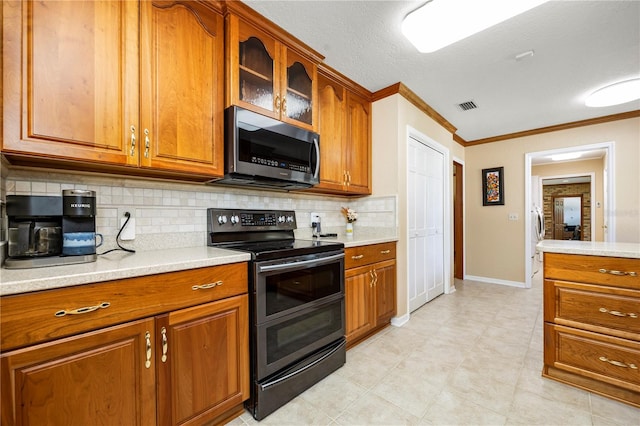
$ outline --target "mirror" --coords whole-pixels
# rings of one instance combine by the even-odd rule
[[[553,196],[553,214],[552,218],[553,230],[553,239],[562,240],[583,240],[582,208],[583,210],[582,195],[574,196]]]

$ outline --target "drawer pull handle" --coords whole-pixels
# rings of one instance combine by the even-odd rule
[[[626,276],[626,275],[634,277],[638,276],[639,275],[635,272],[627,272],[615,270],[609,270],[602,268],[604,269],[599,269],[600,274],[601,273],[608,273],[612,275],[621,276]]]
[[[167,360],[168,344],[167,336],[165,327],[162,327],[161,331],[162,339],[162,354],[161,361],[165,364]]]
[[[380,254],[388,254],[392,251],[390,250],[384,250],[380,251]]]
[[[152,352],[150,334],[148,331],[145,333],[146,349],[146,357],[145,366],[148,370],[151,366],[151,360]]]
[[[192,286],[192,290],[209,289],[214,288],[223,284],[223,281],[217,281],[217,282],[200,285],[194,285]]]
[[[603,356],[602,356],[598,358],[600,361],[607,362],[612,365],[624,368],[629,368],[637,370],[639,368],[634,364],[632,363],[628,364],[623,362],[612,360],[610,360]]]
[[[599,311],[603,313],[608,313],[615,316],[622,317],[638,318],[638,314],[634,313],[624,313],[617,311],[610,311],[605,308],[600,308]]]
[[[351,257],[353,261],[354,260],[358,260],[363,258],[365,256],[361,254],[362,255],[355,255]]]
[[[101,308],[108,308],[111,304],[108,302],[103,302],[95,306],[85,307],[69,310],[61,310],[56,312],[55,315],[57,317],[62,317],[66,315],[75,315],[89,313]]]

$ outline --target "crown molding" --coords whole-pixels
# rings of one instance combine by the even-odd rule
[[[452,133],[453,140],[464,147],[473,146],[481,144],[489,143],[558,131],[632,118],[640,117],[640,110],[637,110],[600,117],[561,124],[512,133],[474,140],[468,141],[456,134],[457,128],[455,127],[406,86],[403,83],[399,82],[373,93],[372,98],[372,102],[397,94],[402,96],[423,112]]]
[[[629,112],[614,114],[606,116],[583,120],[545,127],[491,137],[469,141],[468,140],[463,146],[472,146],[482,144],[495,142],[546,133],[599,124],[615,121],[638,117],[640,117],[640,110],[629,111]]]
[[[434,109],[425,102],[405,85],[400,82],[397,83],[382,89],[373,93],[372,102],[385,98],[392,95],[399,94],[438,123],[455,136],[457,129]]]

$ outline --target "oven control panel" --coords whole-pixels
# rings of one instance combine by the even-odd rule
[[[293,230],[297,228],[294,211],[254,210],[243,210],[215,209],[211,208],[207,210],[207,224],[208,232],[239,232],[262,231]]]

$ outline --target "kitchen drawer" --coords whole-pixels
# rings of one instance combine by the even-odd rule
[[[395,260],[396,256],[396,242],[390,242],[349,248],[345,249],[345,269],[348,269],[361,266],[388,260]]]
[[[640,289],[640,259],[607,257],[551,253],[544,253],[544,275],[546,279],[554,279],[595,284],[599,284],[627,288]]]
[[[129,321],[204,303],[244,293],[248,291],[248,269],[246,263],[231,264],[153,275],[10,296],[0,297],[0,350],[4,351]]]
[[[553,343],[549,350],[545,351],[545,364],[586,377],[591,378],[636,392],[640,392],[640,342],[608,336],[602,334],[556,325],[545,323],[545,338]]]
[[[577,327],[640,341],[640,291],[558,281],[545,280],[545,297],[552,299],[545,310],[545,321]]]

